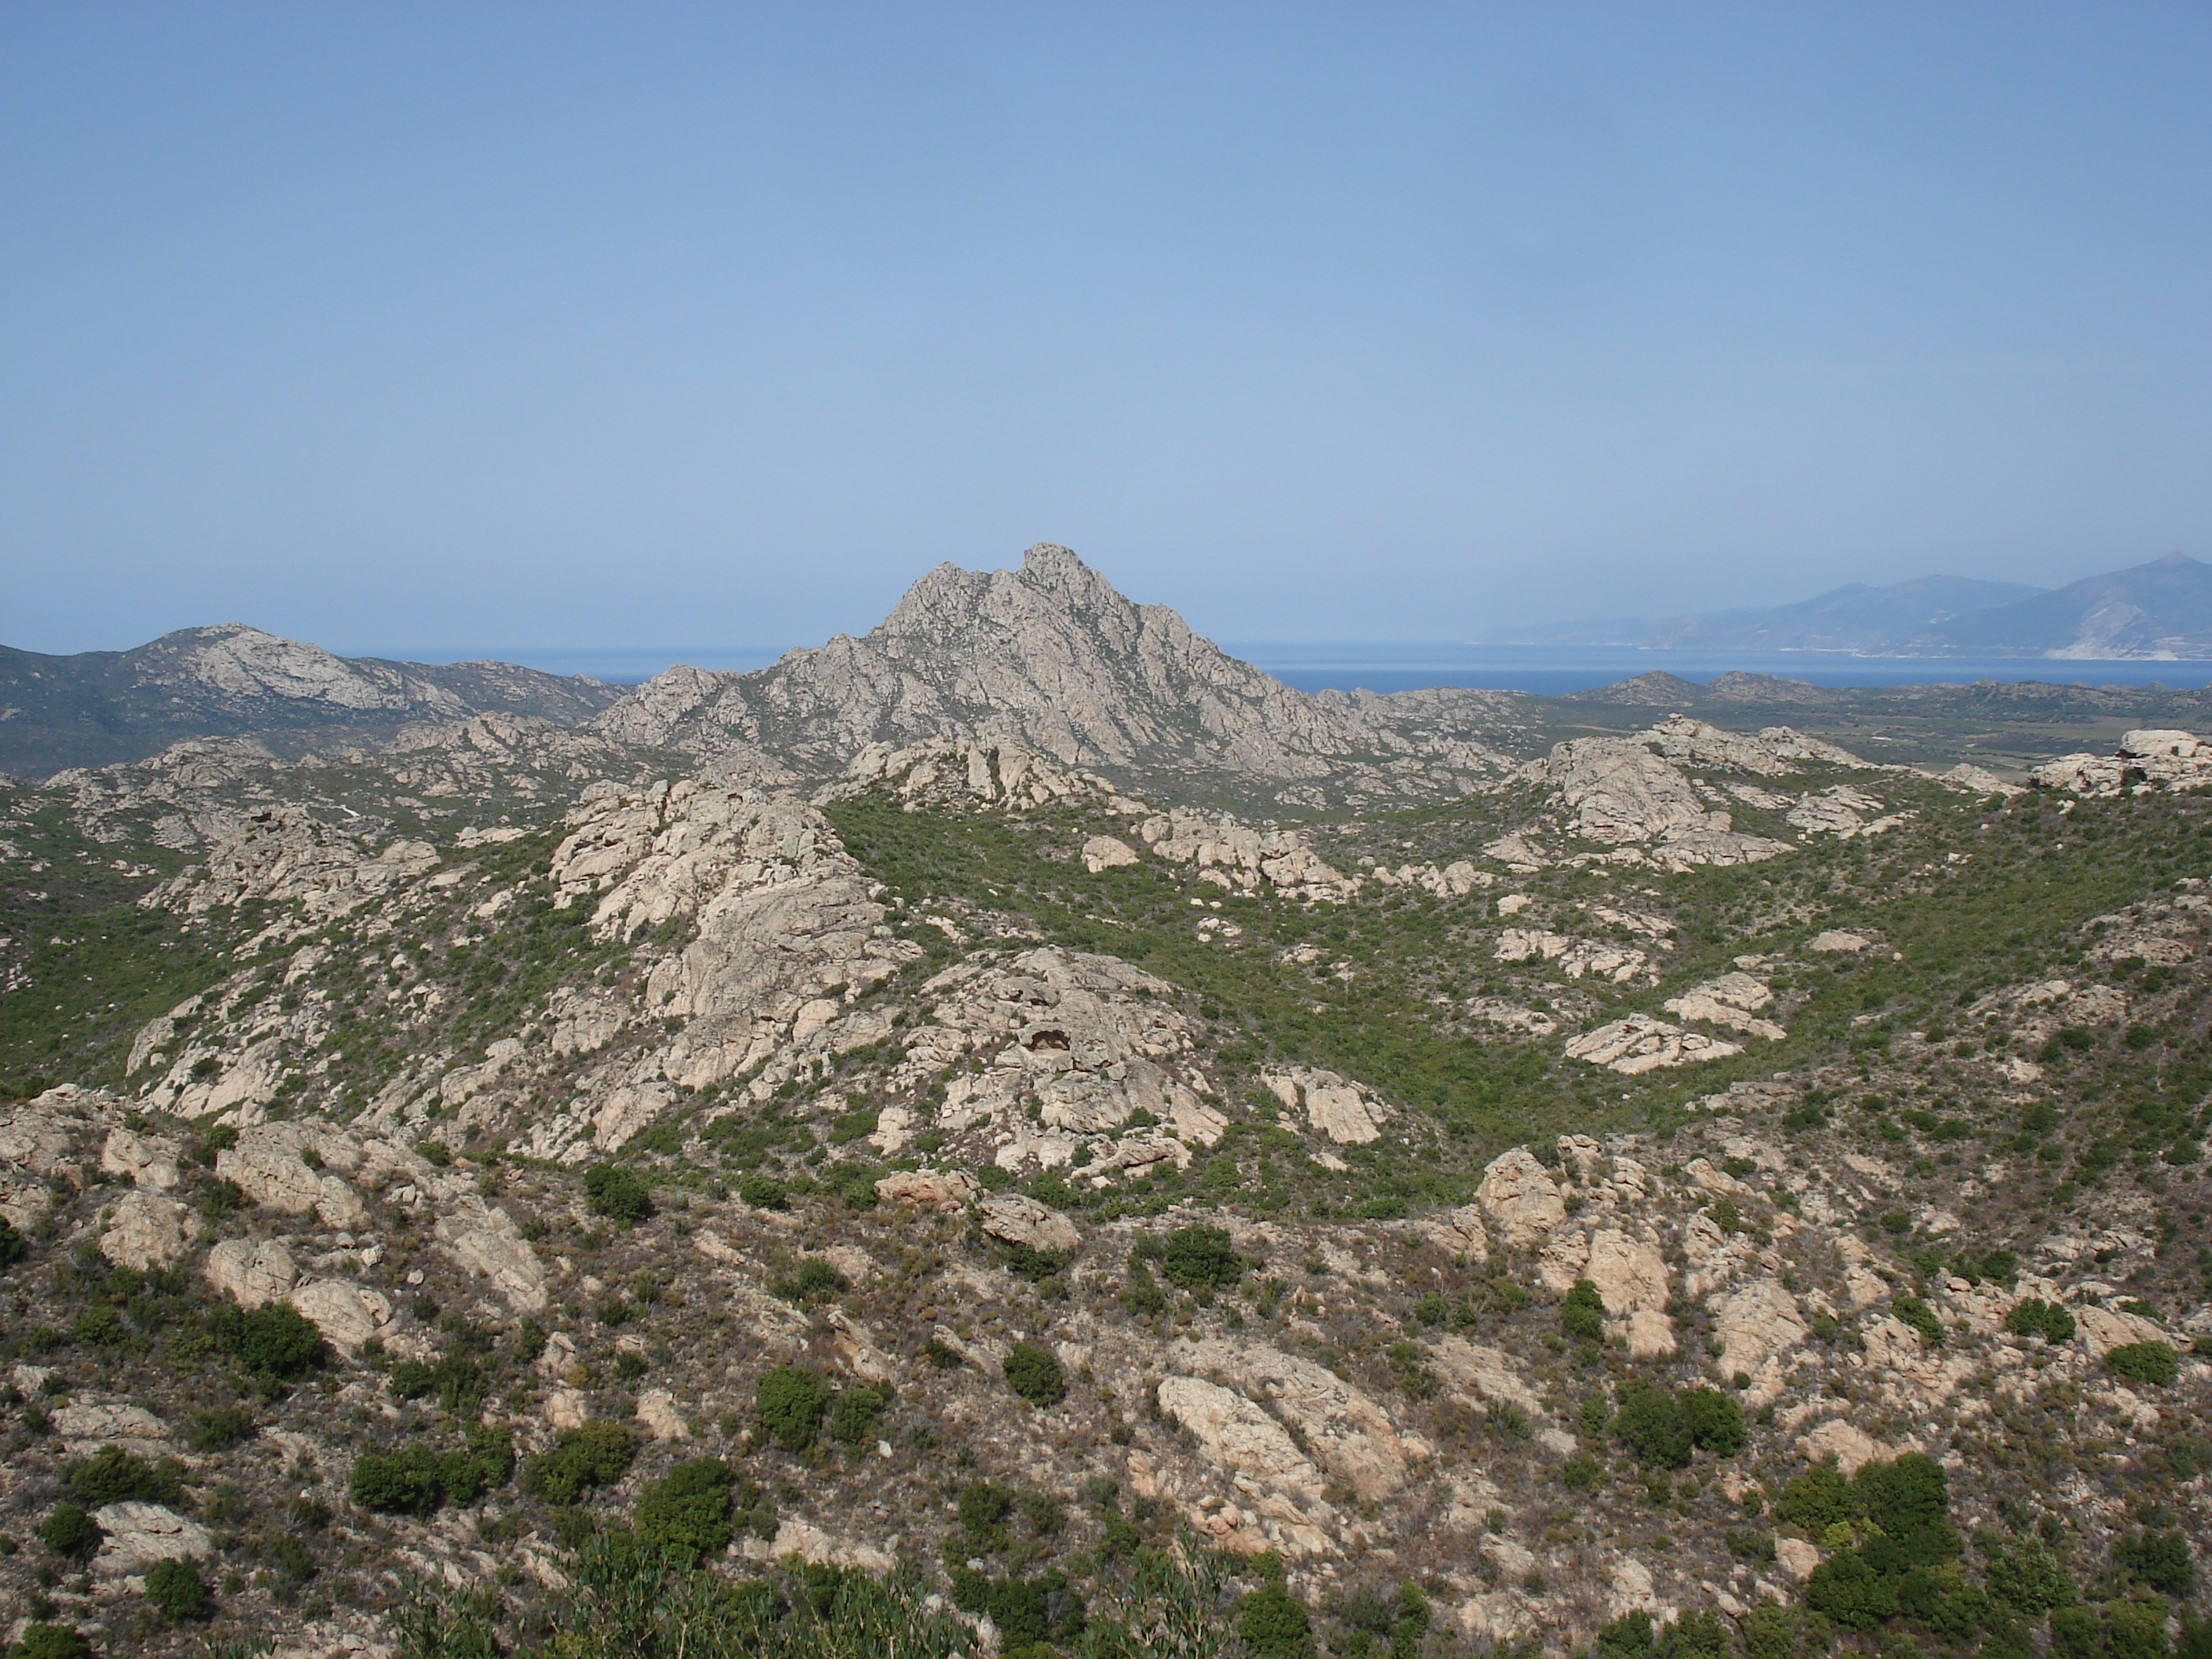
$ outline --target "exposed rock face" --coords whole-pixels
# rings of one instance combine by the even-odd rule
[[[1715,1334],[1723,1346],[1721,1368],[1727,1376],[1747,1375],[1753,1380],[1746,1395],[1753,1403],[1765,1404],[1780,1394],[1787,1356],[1803,1342],[1810,1329],[1789,1292],[1775,1279],[1759,1278],[1741,1287],[1715,1309]]]
[[[975,1177],[963,1170],[921,1170],[895,1173],[875,1182],[875,1189],[881,1200],[955,1214],[966,1207],[982,1190]]]
[[[2094,797],[2114,797],[2130,788],[2142,793],[2157,790],[2193,790],[2212,783],[2212,747],[2190,732],[2176,730],[2135,730],[2123,734],[2117,755],[2104,757],[2084,752],[2067,755],[2033,770],[2029,776],[2033,786]]]
[[[203,1271],[216,1290],[235,1299],[241,1306],[251,1309],[287,1297],[299,1279],[298,1269],[289,1250],[276,1242],[233,1239],[218,1242],[210,1251]]]
[[[131,1192],[116,1202],[107,1230],[99,1240],[101,1254],[115,1264],[139,1270],[167,1266],[182,1258],[197,1228],[197,1218],[190,1209],[176,1200],[146,1192]]]
[[[69,768],[110,765],[152,755],[181,738],[339,727],[357,739],[363,728],[392,730],[402,721],[455,720],[479,712],[527,713],[566,724],[586,718],[622,695],[617,688],[503,664],[472,663],[436,665],[337,657],[317,646],[282,638],[236,623],[179,630],[130,651],[55,656],[9,650],[0,659],[0,700],[17,712],[0,735],[0,769],[18,776],[41,778]]]
[[[971,573],[942,564],[915,585],[881,625],[859,640],[841,635],[817,649],[793,651],[771,667],[743,676],[673,670],[599,716],[594,727],[635,744],[691,749],[746,775],[776,781],[775,774],[834,776],[872,744],[902,748],[934,738],[1017,747],[1062,767],[1099,769],[1126,775],[1193,765],[1223,769],[1267,784],[1437,794],[1456,792],[1457,780],[1496,768],[1492,751],[1436,732],[1422,717],[1391,719],[1382,700],[1299,694],[1193,634],[1172,610],[1131,604],[1067,549],[1042,544],[1028,550],[1018,572]]]
[[[1297,1430],[1320,1464],[1364,1500],[1378,1500],[1401,1489],[1408,1479],[1407,1459],[1388,1414],[1369,1397],[1320,1365],[1261,1345],[1210,1341],[1193,1345],[1181,1359],[1194,1371],[1224,1376],[1249,1397],[1264,1398],[1287,1425]]]
[[[1567,1056],[1631,1075],[1741,1054],[1741,1045],[1669,1024],[1653,1016],[1638,1013],[1613,1021],[1570,1040],[1564,1049]]]
[[[1775,1000],[1771,988],[1749,974],[1737,970],[1698,985],[1682,995],[1665,1001],[1664,1008],[1683,1019],[1712,1023],[1778,1042],[1787,1037],[1783,1027],[1771,1020],[1757,1017],[1757,1011],[1771,1006]]]
[[[658,1018],[686,1022],[658,1060],[659,1073],[685,1087],[706,1087],[769,1058],[793,1031],[803,1011],[832,988],[874,985],[920,951],[891,937],[872,886],[814,808],[686,781],[635,792],[605,784],[587,789],[570,820],[574,830],[555,854],[551,868],[563,902],[595,900],[592,926],[601,936],[626,938],[669,921],[696,925],[696,935],[682,951],[659,962],[645,986],[643,1006]],[[592,1127],[600,1149],[619,1145],[660,1109],[659,1104]],[[536,1138],[551,1152],[581,1131],[572,1117],[547,1124]]]
[[[1311,1128],[1338,1144],[1368,1144],[1380,1138],[1381,1108],[1357,1085],[1334,1073],[1293,1067],[1285,1071],[1262,1073],[1262,1082],[1288,1109],[1303,1110]]]
[[[311,1165],[307,1158],[352,1166],[360,1156],[346,1138],[305,1123],[279,1123],[258,1126],[241,1131],[236,1145],[217,1152],[216,1175],[236,1183],[255,1204],[295,1216],[314,1212],[330,1227],[352,1227],[366,1221],[366,1212],[356,1190],[340,1175]]]
[[[1196,1377],[1179,1376],[1162,1379],[1157,1389],[1161,1412],[1197,1437],[1201,1454],[1217,1467],[1302,1493],[1318,1496],[1325,1483],[1320,1470],[1301,1452],[1287,1431],[1264,1411],[1240,1395]]]
[[[1167,983],[1117,958],[1047,946],[1000,962],[977,956],[948,968],[922,988],[931,1018],[908,1033],[906,1059],[894,1084],[925,1083],[950,1066],[981,1060],[951,1078],[935,1120],[938,1130],[997,1137],[996,1162],[1005,1168],[1065,1166],[1080,1145],[1091,1147],[1093,1170],[1146,1167],[1166,1158],[1188,1162],[1187,1142],[1210,1146],[1220,1138],[1228,1120],[1202,1097],[1218,1091],[1194,1059],[1197,1033],[1191,1021],[1172,1005]],[[1139,1111],[1181,1134],[1178,1141],[1146,1127],[1124,1128]],[[1023,1104],[1028,1097],[1038,1103],[1037,1121],[1032,1121]]]
[[[1092,836],[1083,844],[1080,854],[1089,873],[1097,874],[1109,868],[1133,866],[1140,862],[1139,854],[1125,842],[1112,836]]]
[[[1525,1148],[1516,1147],[1489,1164],[1475,1198],[1503,1241],[1514,1247],[1529,1243],[1565,1221],[1566,1212],[1563,1195],[1547,1170]]]
[[[393,1310],[388,1300],[377,1291],[343,1280],[323,1278],[297,1286],[288,1297],[294,1308],[317,1325],[328,1342],[349,1353],[356,1352],[371,1339],[383,1335],[393,1322]]]
[[[100,1166],[103,1173],[125,1177],[141,1188],[163,1192],[175,1188],[182,1179],[174,1143],[143,1138],[120,1126],[110,1130],[103,1145]]]
[[[1602,1228],[1592,1234],[1589,1257],[1583,1272],[1595,1284],[1607,1314],[1621,1318],[1640,1310],[1662,1310],[1669,1299],[1668,1272],[1656,1244],[1632,1237],[1615,1228]]]
[[[400,838],[374,851],[354,836],[324,823],[297,805],[277,804],[258,809],[220,838],[204,865],[156,889],[141,901],[195,914],[248,902],[299,902],[308,918],[317,923],[345,915],[437,867],[440,854],[428,842]]]
[[[1073,1251],[1081,1241],[1076,1227],[1066,1217],[1036,1200],[1018,1194],[1006,1194],[982,1200],[977,1206],[981,1225],[987,1233],[1003,1241],[1048,1252]]]
[[[2168,1334],[2157,1322],[2136,1315],[2094,1306],[2082,1306],[2074,1310],[2082,1342],[2092,1354],[2100,1359],[2113,1348],[2141,1343],[2169,1341]]]
[[[1545,961],[1557,963],[1561,972],[1572,980],[1588,974],[1618,983],[1626,983],[1644,974],[1650,961],[1642,949],[1595,941],[1579,940],[1551,931],[1508,928],[1502,932],[1492,952],[1494,959],[1503,962]]]
[[[204,1528],[159,1504],[128,1500],[103,1506],[94,1511],[93,1518],[106,1534],[93,1567],[102,1577],[136,1576],[164,1560],[205,1558],[212,1552],[212,1537]]]

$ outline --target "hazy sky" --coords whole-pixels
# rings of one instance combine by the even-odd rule
[[[869,626],[929,564],[1010,565],[1032,540],[1065,541],[1130,592],[1227,639],[1463,639],[1500,620],[1756,603],[1937,571],[2056,582],[2180,550],[2212,557],[2212,7],[2138,4],[888,4],[9,3],[0,35],[0,641],[49,651],[123,646],[187,624],[236,618],[348,650],[814,641]]]

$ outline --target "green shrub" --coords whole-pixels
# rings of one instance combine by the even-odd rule
[[[434,1385],[434,1376],[430,1366],[418,1360],[403,1359],[393,1364],[386,1375],[386,1384],[387,1390],[394,1398],[403,1401],[412,1401],[428,1395]]]
[[[994,1548],[1004,1538],[1004,1522],[1014,1508],[1014,1493],[994,1482],[985,1480],[969,1483],[963,1487],[957,1502],[956,1514],[969,1540],[978,1549]]]
[[[98,1552],[106,1533],[82,1506],[65,1502],[57,1506],[48,1518],[37,1528],[35,1535],[50,1551],[65,1558],[80,1561],[87,1560]]]
[[[732,1535],[734,1472],[721,1459],[699,1458],[679,1462],[667,1475],[647,1485],[635,1511],[635,1529],[641,1542],[675,1552],[688,1565],[724,1549]]]
[[[1818,1465],[1788,1482],[1776,1504],[1775,1515],[1782,1522],[1801,1527],[1815,1538],[1834,1523],[1856,1518],[1860,1513],[1858,1498],[1847,1480],[1832,1466]]]
[[[192,1412],[186,1419],[185,1439],[190,1449],[203,1453],[216,1451],[250,1437],[255,1432],[252,1411],[244,1405],[203,1408]]]
[[[819,1298],[839,1295],[850,1288],[850,1283],[827,1258],[814,1256],[803,1259],[794,1273],[777,1279],[770,1286],[775,1296],[800,1305]]]
[[[1560,1473],[1563,1484],[1571,1492],[1584,1492],[1595,1490],[1603,1482],[1604,1467],[1594,1457],[1578,1456],[1568,1460],[1562,1464]]]
[[[212,1611],[212,1596],[196,1565],[189,1559],[170,1559],[157,1562],[145,1574],[145,1596],[170,1623],[178,1624],[207,1616]]]
[[[1034,1407],[1047,1407],[1059,1403],[1066,1396],[1066,1382],[1058,1359],[1050,1351],[1023,1340],[1012,1344],[1003,1366],[1005,1376],[1014,1391]]]
[[[1942,1346],[1947,1339],[1944,1328],[1933,1310],[1921,1297],[1907,1295],[1893,1298],[1891,1310],[1895,1317],[1917,1333],[1927,1346]]]
[[[859,1444],[876,1438],[890,1396],[888,1388],[860,1386],[840,1390],[831,1402],[828,1426],[832,1437],[846,1444]]]
[[[427,1447],[416,1443],[392,1455],[367,1453],[356,1457],[349,1484],[349,1494],[356,1503],[377,1512],[430,1516],[444,1503],[446,1492],[441,1459]]]
[[[2093,1607],[2077,1605],[2061,1607],[2052,1612],[2050,1620],[2051,1650],[2057,1659],[2100,1659],[2104,1645],[2103,1622]]]
[[[1036,1649],[1036,1645],[1080,1635],[1086,1623],[1084,1605],[1062,1573],[1054,1569],[1035,1578],[994,1579],[963,1567],[951,1573],[953,1603],[962,1610],[989,1616],[1000,1632],[1005,1650],[1009,1656]]]
[[[1747,1611],[1737,1622],[1749,1659],[1788,1659],[1796,1650],[1801,1636],[1802,1621],[1799,1610],[1767,1601]]]
[[[319,1328],[289,1304],[272,1303],[250,1311],[228,1302],[212,1310],[208,1317],[209,1333],[240,1364],[266,1386],[295,1381],[323,1361],[326,1350]]]
[[[1595,1283],[1586,1279],[1577,1280],[1562,1304],[1562,1328],[1566,1336],[1578,1340],[1601,1341],[1604,1334],[1604,1307]]]
[[[2037,1336],[2053,1345],[2071,1340],[2076,1330],[2075,1317],[2062,1305],[2030,1297],[2016,1304],[2007,1316],[2005,1328],[2008,1333],[2018,1337]]]
[[[93,1648],[74,1626],[49,1623],[36,1623],[27,1626],[19,1639],[9,1650],[9,1659],[94,1659]]]
[[[586,1490],[617,1481],[635,1458],[637,1449],[636,1435],[628,1425],[617,1423],[594,1422],[559,1432],[554,1448],[531,1458],[524,1468],[520,1484],[527,1493],[556,1505],[574,1504]]]
[[[2104,1644],[2107,1659],[2168,1659],[2169,1647],[2165,1630],[2168,1609],[2162,1601],[2115,1601],[2106,1605]]]
[[[1735,1397],[1708,1387],[1694,1387],[1679,1395],[1680,1411],[1693,1444],[1718,1456],[1733,1456],[1747,1444],[1747,1435],[1741,1405]]]
[[[2076,1588],[2059,1559],[2045,1548],[2030,1542],[2010,1551],[2000,1550],[1992,1556],[1986,1576],[1987,1590],[1999,1606],[2024,1617],[2033,1617],[2057,1608],[2073,1606],[2076,1599]]]
[[[1907,1565],[1929,1565],[1959,1555],[1960,1544],[1948,1520],[1948,1479],[1940,1463],[1921,1453],[1905,1453],[1889,1462],[1869,1461],[1855,1474],[1852,1486],[1866,1516],[1903,1556]]]
[[[779,1211],[786,1207],[788,1194],[784,1183],[768,1176],[755,1174],[742,1177],[738,1183],[738,1194],[744,1203],[755,1209]]]
[[[609,1218],[627,1228],[649,1218],[655,1212],[647,1184],[634,1171],[624,1167],[602,1164],[586,1171],[582,1178],[589,1212]]]
[[[805,1452],[815,1445],[830,1399],[828,1386],[817,1373],[803,1366],[786,1365],[763,1373],[756,1385],[757,1407],[763,1431],[778,1445],[794,1454]]]
[[[1678,1398],[1668,1391],[1645,1384],[1623,1387],[1613,1423],[1614,1432],[1640,1463],[1654,1468],[1680,1468],[1690,1464],[1693,1443],[1689,1425]]]
[[[1304,1603],[1279,1583],[1270,1583],[1242,1598],[1237,1606],[1237,1632],[1246,1651],[1255,1659],[1308,1659],[1316,1652],[1310,1616]]]
[[[2107,1366],[2117,1376],[2127,1381],[2160,1388],[2172,1385],[2178,1378],[2178,1353],[2172,1346],[2161,1341],[2148,1341],[2116,1346],[2105,1356]]]
[[[1805,1605],[1850,1631],[1866,1631],[1895,1615],[1897,1609],[1896,1578],[1875,1568],[1859,1551],[1839,1551],[1817,1566],[1807,1583]]]
[[[2117,1540],[2112,1547],[2113,1562],[2123,1572],[2164,1595],[2186,1597],[2194,1584],[2194,1563],[2189,1543],[2180,1530],[2145,1532]]]
[[[102,1304],[88,1310],[76,1319],[71,1327],[71,1335],[76,1341],[87,1346],[115,1347],[122,1346],[130,1340],[130,1334],[118,1309],[111,1305]]]
[[[1234,1285],[1243,1275],[1247,1263],[1234,1249],[1229,1233],[1223,1228],[1194,1223],[1172,1231],[1165,1241],[1161,1257],[1162,1271],[1171,1283],[1189,1290],[1218,1290]]]
[[[1638,1609],[1626,1613],[1600,1627],[1597,1632],[1597,1651],[1607,1659],[1646,1659],[1654,1646],[1654,1630],[1650,1613]]]
[[[29,1252],[29,1243],[17,1230],[3,1218],[0,1218],[0,1271],[11,1267],[23,1259]],[[69,1630],[71,1636],[76,1636],[73,1627],[48,1626],[32,1627],[35,1629]]]
[[[1732,1646],[1729,1628],[1716,1613],[1703,1609],[1680,1615],[1665,1631],[1660,1646],[1669,1659],[1729,1659]]]
[[[123,1501],[174,1502],[179,1492],[182,1466],[176,1459],[165,1457],[153,1465],[113,1444],[104,1446],[89,1458],[70,1468],[64,1479],[74,1496],[93,1509]]]

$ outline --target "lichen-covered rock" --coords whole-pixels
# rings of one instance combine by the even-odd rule
[[[1369,1144],[1380,1138],[1381,1108],[1359,1085],[1333,1072],[1293,1067],[1284,1071],[1262,1073],[1262,1082],[1289,1109],[1303,1109],[1310,1127],[1337,1144]]]
[[[167,1191],[178,1186],[182,1179],[177,1148],[173,1143],[139,1135],[119,1125],[110,1130],[103,1144],[100,1167],[104,1174],[130,1181],[137,1187],[157,1191]]]
[[[879,1200],[951,1213],[963,1210],[981,1191],[979,1182],[965,1170],[923,1170],[897,1172],[877,1181],[874,1187]]]
[[[171,1265],[183,1257],[198,1227],[198,1217],[183,1203],[151,1193],[133,1191],[117,1201],[99,1243],[101,1255],[117,1265],[139,1270]]]
[[[234,1239],[218,1242],[210,1251],[203,1270],[213,1287],[249,1310],[287,1297],[299,1280],[299,1271],[288,1249],[276,1242]]]
[[[1563,1194],[1549,1172],[1526,1147],[1516,1147],[1499,1156],[1487,1166],[1475,1199],[1501,1238],[1516,1247],[1529,1243],[1565,1221],[1566,1213]]]
[[[393,1310],[388,1300],[380,1293],[343,1280],[320,1278],[297,1286],[287,1298],[300,1313],[313,1322],[331,1345],[349,1353],[357,1352],[370,1339],[383,1336],[393,1321]]]
[[[1672,1024],[1644,1013],[1632,1013],[1570,1040],[1564,1049],[1567,1056],[1629,1075],[1728,1057],[1743,1052],[1740,1044]]]
[[[1218,1467],[1271,1485],[1310,1495],[1318,1495],[1326,1483],[1319,1469],[1306,1457],[1280,1424],[1244,1396],[1194,1376],[1169,1376],[1158,1384],[1158,1400],[1162,1413],[1196,1437],[1201,1455]]]
[[[1190,1346],[1177,1359],[1193,1371],[1223,1376],[1249,1397],[1265,1399],[1285,1424],[1296,1430],[1316,1462],[1364,1500],[1377,1501],[1403,1488],[1409,1476],[1407,1455],[1388,1414],[1364,1394],[1320,1365],[1261,1344],[1207,1341]]]
[[[1067,1217],[1036,1200],[1018,1194],[1004,1194],[982,1200],[977,1206],[981,1226],[986,1232],[1006,1243],[1027,1246],[1042,1252],[1074,1251],[1080,1241],[1079,1232]]]
[[[106,1535],[93,1564],[96,1573],[108,1577],[139,1575],[164,1560],[204,1558],[212,1553],[214,1540],[206,1528],[161,1505],[136,1500],[102,1505],[92,1516]]]
[[[218,1176],[234,1182],[254,1204],[294,1216],[313,1212],[331,1228],[350,1228],[365,1224],[368,1213],[357,1193],[342,1176],[315,1164],[354,1166],[361,1155],[346,1138],[305,1123],[283,1122],[241,1129],[236,1145],[218,1152],[216,1168]]]

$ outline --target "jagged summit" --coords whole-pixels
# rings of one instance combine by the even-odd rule
[[[1319,805],[1347,791],[1416,796],[1450,792],[1455,778],[1496,768],[1494,752],[1459,738],[1416,731],[1383,700],[1299,693],[1194,633],[1172,608],[1133,603],[1066,547],[1042,543],[1029,549],[1018,569],[975,572],[942,563],[920,578],[877,629],[788,653],[769,667],[743,676],[672,669],[600,716],[599,729],[626,741],[689,750],[770,781],[835,775],[864,747],[940,738],[1012,743],[1061,763],[1133,778],[1203,770],[1264,787],[1297,805]]]

